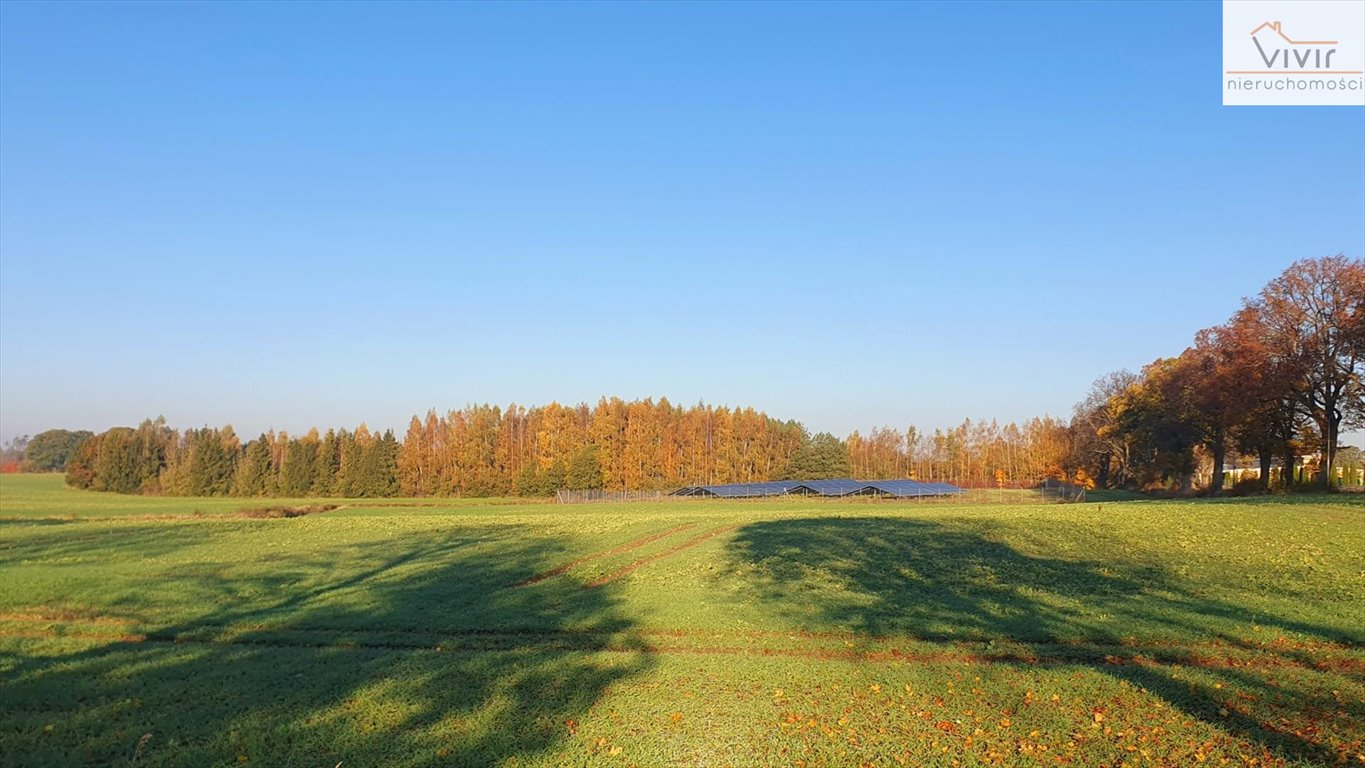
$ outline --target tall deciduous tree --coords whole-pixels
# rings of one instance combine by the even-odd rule
[[[103,435],[93,435],[78,444],[73,454],[68,460],[65,478],[65,482],[73,487],[83,489],[89,489],[93,488],[98,472],[98,462],[101,451]]]
[[[1361,375],[1365,349],[1365,262],[1340,256],[1300,260],[1266,286],[1250,304],[1275,363],[1292,372],[1298,383],[1294,390],[1296,404],[1318,429],[1320,456],[1318,483],[1327,488],[1342,426],[1365,419],[1365,395],[1362,391]]]
[[[35,472],[45,472],[64,471],[68,461],[80,443],[92,436],[91,432],[82,430],[76,431],[61,429],[53,429],[38,433],[29,440],[23,450],[23,458],[22,467],[24,471]]]
[[[1269,490],[1273,458],[1277,455],[1282,457],[1285,469],[1280,481],[1287,486],[1298,455],[1297,440],[1305,422],[1298,406],[1298,368],[1283,356],[1274,354],[1255,305],[1247,305],[1236,313],[1221,336],[1241,386],[1245,406],[1235,431],[1237,450],[1257,456],[1259,465],[1259,484],[1262,491]]]
[[[1081,459],[1090,465],[1097,484],[1103,487],[1123,485],[1129,478],[1132,455],[1132,435],[1123,428],[1126,391],[1138,381],[1136,375],[1126,370],[1119,370],[1106,375],[1094,382],[1085,400],[1077,405],[1072,424],[1078,435],[1078,447]]]

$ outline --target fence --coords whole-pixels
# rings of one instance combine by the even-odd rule
[[[1043,501],[1058,502],[1085,502],[1086,488],[1080,484],[1064,483],[1046,483],[1037,490]]]
[[[892,497],[877,495],[866,495],[837,497],[799,496],[795,495],[713,499],[719,502],[733,504],[779,498],[834,502],[943,504],[1035,504],[1065,501],[1084,501],[1084,492],[1049,490],[1034,488],[969,488],[958,494],[939,496],[907,497]],[[694,496],[674,496],[664,491],[559,490],[556,494],[556,502],[561,504],[663,501],[699,501],[714,497]]]
[[[556,501],[561,504],[574,503],[601,502],[627,502],[650,501],[681,498],[668,496],[663,491],[606,491],[599,489],[589,490],[560,490],[556,492]]]

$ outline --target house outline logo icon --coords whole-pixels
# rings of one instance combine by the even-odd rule
[[[1331,59],[1338,51],[1334,48],[1293,48],[1275,47],[1284,43],[1290,46],[1337,46],[1338,40],[1294,40],[1284,32],[1281,20],[1263,22],[1251,31],[1250,38],[1266,68],[1261,70],[1226,70],[1224,74],[1282,74],[1289,73],[1309,75],[1362,75],[1362,70],[1332,70]],[[1271,30],[1279,40],[1273,38],[1264,45],[1258,35],[1270,38],[1270,34],[1262,34]]]
[[[1286,42],[1295,45],[1335,45],[1339,42],[1335,40],[1325,41],[1296,41],[1290,38],[1283,32],[1281,21],[1265,21],[1254,29],[1250,33],[1253,38],[1263,29],[1270,28],[1275,32]]]

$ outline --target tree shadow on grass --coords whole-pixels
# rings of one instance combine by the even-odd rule
[[[1365,722],[1365,707],[1358,701],[1340,700],[1333,690],[1331,672],[1314,668],[1320,659],[1301,649],[1266,650],[1239,635],[1252,618],[1244,607],[1197,594],[1159,565],[1131,561],[1064,559],[1031,555],[995,539],[969,521],[943,522],[867,517],[797,519],[754,523],[740,528],[730,545],[733,560],[743,565],[750,588],[772,609],[805,630],[834,627],[861,635],[889,636],[983,648],[998,641],[1023,650],[1022,656],[1080,665],[1145,688],[1189,715],[1290,760],[1335,763],[1341,755],[1303,732],[1321,724],[1350,740],[1353,722]],[[1259,612],[1255,623],[1322,644],[1357,650],[1365,641],[1362,631]],[[1267,652],[1294,663],[1294,679],[1287,681],[1232,664],[1206,664],[1193,647],[1212,644],[1248,653]],[[1255,700],[1283,705],[1238,708],[1227,701],[1234,690],[1250,694]],[[1092,551],[1122,552],[1119,546],[1105,543]],[[1158,664],[1139,658],[1153,651],[1163,657]],[[1271,714],[1288,715],[1279,722],[1267,722]],[[1026,663],[1015,657],[1001,663]]]
[[[143,521],[122,521],[113,518],[90,521],[46,519],[0,521],[0,561],[17,562],[32,559],[63,560],[69,563],[84,559],[90,561],[107,559],[109,553],[135,552],[139,557],[153,557],[181,550],[232,535],[235,530],[231,524],[221,525],[198,521],[175,526]],[[11,537],[4,534],[11,531],[27,535]]]
[[[649,658],[610,588],[583,590],[567,579],[554,579],[529,588],[511,588],[540,568],[569,558],[562,542],[517,525],[443,528],[291,554],[275,567],[237,568],[229,563],[177,563],[154,573],[141,603],[153,610],[160,599],[180,605],[176,622],[151,617],[133,624],[101,623],[99,617],[46,639],[0,639],[0,719],[0,765],[135,764],[140,765],[485,765],[542,759],[572,748],[573,728],[610,685],[648,671]],[[145,527],[116,541],[132,551],[187,552],[204,525]],[[108,537],[61,542],[61,556],[78,561],[115,542]],[[295,521],[273,521],[257,525],[289,526]],[[17,553],[0,551],[0,564]]]

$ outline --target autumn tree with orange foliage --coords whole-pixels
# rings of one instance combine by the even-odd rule
[[[1293,374],[1292,394],[1296,408],[1316,425],[1321,458],[1318,485],[1327,487],[1343,424],[1358,425],[1365,417],[1365,393],[1362,389],[1361,368],[1365,361],[1365,262],[1339,256],[1298,261],[1272,282],[1248,305],[1254,310],[1253,319],[1273,358]]]
[[[1140,482],[1144,478],[1179,479],[1180,489],[1188,489],[1197,447],[1203,448],[1211,465],[1209,490],[1215,494],[1223,490],[1223,467],[1230,452],[1255,454],[1260,463],[1260,486],[1267,490],[1273,457],[1282,457],[1282,482],[1291,484],[1302,444],[1311,443],[1317,468],[1316,485],[1320,490],[1330,487],[1342,428],[1365,423],[1365,390],[1361,382],[1365,364],[1365,261],[1338,256],[1297,261],[1242,307],[1227,324],[1197,332],[1193,345],[1176,358],[1154,361],[1134,380],[1094,391],[1073,420],[1079,445],[1093,446],[1087,459],[1101,479],[1119,448],[1132,451],[1136,473],[1126,480]]]

